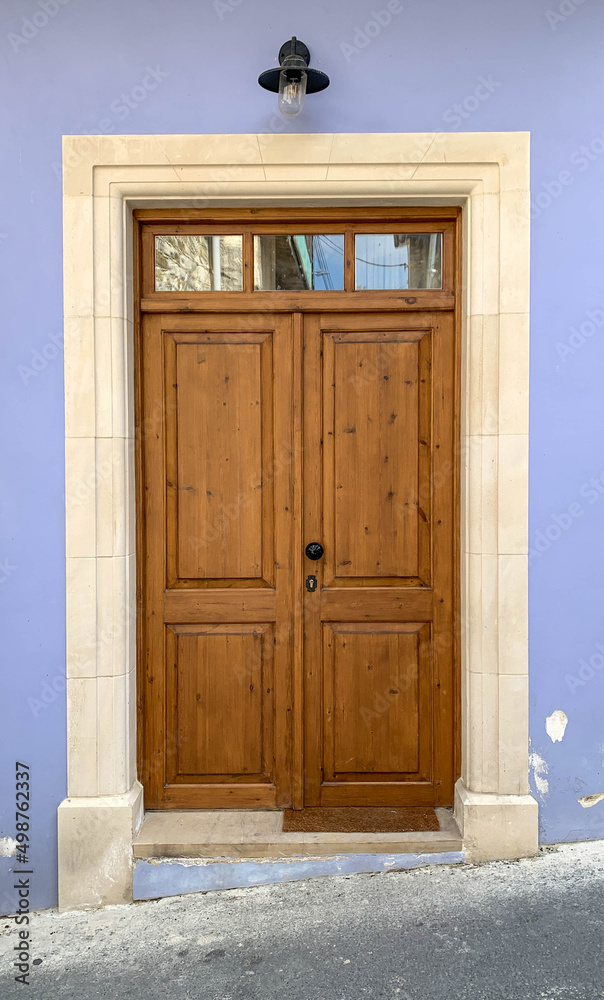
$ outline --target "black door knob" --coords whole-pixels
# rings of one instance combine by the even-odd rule
[[[313,542],[306,545],[305,553],[308,558],[312,560],[318,560],[323,556],[324,552],[323,546],[317,542]]]

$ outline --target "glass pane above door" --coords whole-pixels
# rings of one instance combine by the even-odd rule
[[[314,235],[263,235],[254,235],[254,290],[344,290],[344,234]]]
[[[174,235],[155,236],[155,290],[171,292],[188,291],[243,291],[242,235]]]
[[[387,234],[356,234],[355,239],[355,289],[360,290],[429,289],[442,288],[442,233]]]

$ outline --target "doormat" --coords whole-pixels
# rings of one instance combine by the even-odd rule
[[[363,833],[438,831],[440,827],[435,811],[430,807],[412,807],[400,808],[378,807],[327,807],[323,808],[308,808],[300,810],[284,809],[283,832],[318,832]]]

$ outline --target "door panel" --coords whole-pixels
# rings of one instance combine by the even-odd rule
[[[305,804],[310,805],[394,805],[450,802],[453,783],[452,707],[453,703],[454,512],[454,430],[455,350],[453,317],[446,313],[307,316],[305,320],[305,541],[322,541],[326,553],[319,564],[305,560],[305,572],[317,575],[318,589],[305,595]]]
[[[290,316],[156,316],[144,318],[142,385],[143,404],[142,447],[145,506],[145,732],[143,758],[146,804],[154,808],[274,807],[291,801],[291,633],[294,603],[292,572],[293,509],[292,422],[293,322]]]
[[[273,625],[203,625],[168,626],[167,642],[168,662],[175,666],[169,673],[167,697],[173,713],[171,728],[179,736],[168,759],[167,777],[169,781],[211,780],[228,781],[237,777],[273,781]]]
[[[358,780],[358,775],[407,775],[420,771],[420,750],[419,741],[421,712],[429,701],[430,682],[429,625],[400,624],[346,625],[324,624],[324,717],[326,780]]]
[[[324,371],[325,469],[324,492],[325,526],[331,542],[325,582],[333,578],[376,580],[400,577],[420,578],[420,537],[425,549],[427,540],[427,513],[419,507],[420,475],[424,486],[430,454],[430,332],[405,333],[361,332],[348,333],[327,333],[324,338]]]
[[[175,510],[172,555],[176,579],[258,579],[262,577],[264,539],[266,546],[264,568],[272,583],[271,550],[272,510],[270,481],[264,494],[261,470],[270,466],[272,455],[272,334],[240,336],[204,333],[197,336],[176,334],[166,339],[167,361],[167,415],[168,455],[172,457],[174,481],[169,483]]]
[[[454,416],[456,355],[453,312],[354,312],[326,313],[174,313],[143,316],[140,377],[141,404],[140,435],[142,522],[138,553],[144,615],[141,631],[143,733],[140,772],[148,808],[278,808],[288,806],[451,804],[454,778],[454,650],[456,457]],[[311,562],[303,552],[311,540],[323,544],[324,558]],[[310,574],[319,582],[313,593],[303,585]]]

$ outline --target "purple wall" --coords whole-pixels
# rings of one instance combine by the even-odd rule
[[[602,701],[604,690],[604,613],[602,570],[604,547],[604,253],[601,235],[604,180],[603,8],[594,0],[483,0],[425,0],[396,4],[389,25],[357,34],[387,3],[364,0],[172,0],[4,0],[0,13],[0,58],[3,94],[1,160],[5,199],[0,224],[0,273],[3,280],[0,466],[3,472],[0,565],[3,646],[0,795],[3,810],[0,835],[13,835],[14,758],[31,764],[34,800],[32,822],[35,907],[52,905],[56,899],[56,807],[65,794],[63,423],[61,327],[61,184],[57,176],[62,134],[97,131],[132,133],[531,130],[533,195],[531,427],[531,719],[532,747],[550,791],[539,794],[544,841],[604,837],[604,802],[582,809],[577,797],[604,791]],[[280,44],[294,32],[310,46],[314,64],[331,74],[332,86],[309,101],[301,118],[287,123],[276,118],[276,100],[256,85],[257,73],[273,64]],[[553,743],[545,733],[545,716],[562,708],[570,719],[563,742]],[[3,913],[12,894],[10,873],[0,888]]]

